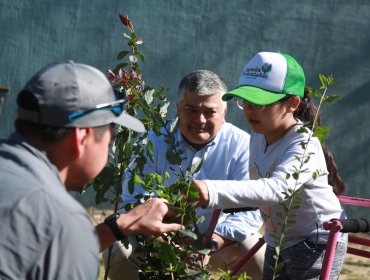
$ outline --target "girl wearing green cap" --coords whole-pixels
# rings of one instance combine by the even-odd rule
[[[323,229],[323,223],[335,218],[344,218],[345,214],[336,195],[333,191],[333,187],[343,192],[344,185],[340,177],[336,176],[329,181],[327,164],[324,151],[319,140],[315,137],[309,137],[310,132],[300,133],[304,122],[312,121],[310,113],[315,112],[316,108],[305,90],[305,79],[303,70],[294,58],[286,54],[267,52],[262,52],[254,56],[247,64],[241,74],[238,87],[223,96],[224,100],[234,99],[252,130],[250,142],[250,156],[249,163],[250,181],[217,181],[213,180],[195,181],[200,193],[199,206],[224,209],[245,206],[259,208],[265,224],[264,238],[267,244],[263,279],[273,279],[276,252],[275,247],[280,246],[279,262],[284,264],[283,269],[277,273],[279,279],[319,279],[329,232]],[[341,234],[337,245],[330,279],[338,279],[347,247],[347,234]],[[284,221],[286,194],[295,189],[299,197],[289,213],[290,220],[295,221],[286,225],[282,234],[282,225]],[[308,159],[300,166],[302,158]],[[313,176],[314,171],[321,176]],[[298,170],[299,176],[293,176]],[[333,171],[337,175],[334,164]],[[278,244],[282,235],[282,243]]]

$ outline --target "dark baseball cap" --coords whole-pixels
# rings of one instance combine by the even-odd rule
[[[96,127],[114,123],[138,132],[145,132],[145,127],[141,121],[124,112],[125,99],[121,99],[117,100],[115,93],[110,83],[103,73],[94,67],[84,64],[76,63],[72,61],[49,64],[43,68],[30,79],[18,96],[18,119],[38,124],[59,127]]]

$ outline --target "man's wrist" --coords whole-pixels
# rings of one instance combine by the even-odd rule
[[[211,251],[211,252],[215,252],[219,250],[220,249],[220,245],[217,239],[215,238],[211,238],[210,242],[209,247]]]
[[[105,218],[104,222],[107,226],[108,225],[116,239],[117,240],[121,240],[125,238],[125,236],[119,227],[117,221],[120,216],[120,213],[115,213]]]

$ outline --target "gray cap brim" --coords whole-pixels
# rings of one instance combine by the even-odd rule
[[[112,122],[116,124],[120,125],[137,132],[141,133],[146,132],[145,126],[144,125],[141,121],[135,118],[124,112],[122,112],[120,116],[114,119]]]

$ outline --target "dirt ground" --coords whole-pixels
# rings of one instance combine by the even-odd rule
[[[347,254],[344,263],[339,280],[366,280],[370,279],[370,259],[368,258],[358,256],[350,254]],[[349,243],[350,247],[362,249],[368,251],[370,251],[369,247]],[[363,238],[370,239],[370,235],[360,234],[354,235]]]
[[[370,259],[349,254],[347,254],[344,263],[339,280],[370,280]],[[89,208],[88,212],[94,223],[98,223],[104,220],[105,217],[113,212],[109,210],[105,211],[99,210],[93,208]],[[104,268],[105,267],[101,266],[100,273],[98,280],[104,279]],[[370,249],[365,246],[361,246],[354,244],[355,245],[350,244],[350,246],[370,251]],[[370,239],[370,235],[355,235],[357,236],[366,238]]]

